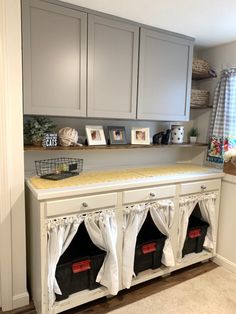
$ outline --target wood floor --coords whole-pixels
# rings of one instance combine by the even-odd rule
[[[199,263],[183,269],[178,271],[173,272],[170,276],[163,278],[157,278],[136,286],[132,287],[131,289],[122,291],[116,296],[110,299],[104,298],[97,300],[75,308],[67,311],[63,312],[63,314],[101,314],[109,313],[111,311],[132,303],[136,301],[151,295],[157,293],[162,290],[167,289],[187,280],[188,280],[218,267],[217,265],[212,262],[205,263]],[[12,311],[4,312],[0,310],[0,314],[37,314],[32,303],[29,306]]]

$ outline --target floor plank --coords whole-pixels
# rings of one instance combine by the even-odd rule
[[[104,314],[108,313],[113,310],[120,308],[144,298],[151,295],[179,284],[180,283],[193,278],[211,270],[217,267],[219,267],[211,261],[206,263],[199,263],[177,271],[173,272],[170,276],[163,278],[157,278],[133,287],[131,289],[122,291],[116,296],[109,299],[103,298],[69,310],[64,312],[63,314]],[[12,311],[4,312],[6,314],[36,314],[32,302],[29,306]],[[0,309],[0,314],[3,313]]]

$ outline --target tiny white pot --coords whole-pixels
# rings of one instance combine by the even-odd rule
[[[197,137],[190,136],[190,144],[195,144],[197,140]]]

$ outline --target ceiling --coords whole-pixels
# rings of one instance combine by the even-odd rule
[[[149,25],[176,32],[196,38],[196,44],[199,48],[210,47],[218,45],[236,40],[236,20],[235,16],[236,8],[236,0],[177,0],[62,0],[62,1],[111,14]]]

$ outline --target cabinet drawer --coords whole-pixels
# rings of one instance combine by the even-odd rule
[[[102,209],[116,206],[117,204],[117,193],[108,193],[110,194],[105,194],[89,196],[75,198],[58,200],[56,201],[47,202],[46,205],[46,210],[47,216],[58,216],[63,215],[80,212],[85,212],[94,209]]]
[[[221,180],[210,180],[208,181],[201,181],[190,183],[184,183],[180,185],[180,194],[190,194],[194,193],[205,192],[215,190],[220,190]]]
[[[123,202],[124,204],[140,202],[147,201],[151,201],[157,199],[176,196],[175,195],[176,191],[176,186],[174,185],[170,185],[168,186],[152,187],[143,189],[139,189],[128,191],[123,192]]]

